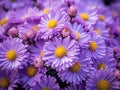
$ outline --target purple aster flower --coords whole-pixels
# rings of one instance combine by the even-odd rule
[[[87,7],[84,3],[83,5],[79,4],[78,5],[78,14],[76,18],[77,18],[83,22],[84,22],[88,25],[94,25],[98,19],[97,11],[96,11],[94,7],[88,6]]]
[[[35,82],[39,79],[37,78],[41,78],[44,74],[45,75],[47,70],[45,70],[47,69],[43,67],[39,68],[38,68],[31,64],[26,64],[28,65],[24,65],[22,69],[20,69],[18,73],[19,73],[19,78],[21,79],[19,79],[24,88],[28,89],[29,88],[35,85]]]
[[[75,23],[72,24],[74,25],[70,24],[69,23],[69,27],[71,31],[71,35],[77,42],[78,40],[79,45],[83,48],[83,47],[87,46],[87,44],[90,39],[90,34],[89,36],[87,32],[85,32],[85,30],[82,25],[78,24],[77,23],[76,21]]]
[[[26,54],[25,54],[27,50],[26,48],[27,46],[23,44],[22,45],[22,40],[21,40],[17,38],[13,39],[11,38],[1,44],[0,47],[0,66],[3,70],[4,69],[8,70],[15,69],[19,68],[23,61],[26,57]]]
[[[47,39],[52,37],[52,36],[56,34],[60,31],[61,31],[61,27],[62,29],[64,25],[68,20],[67,12],[66,14],[64,11],[58,10],[54,11],[56,10],[52,10],[49,14],[45,15],[42,17],[41,16],[41,21],[39,25],[39,28],[40,32],[38,33],[42,33],[41,39],[42,38],[43,39]]]
[[[106,45],[104,39],[100,36],[94,32],[89,33],[91,34],[91,40],[89,42],[89,49],[86,53],[88,52],[88,55],[91,55],[91,57],[96,59],[103,58],[105,56],[106,52]]]
[[[8,13],[6,12],[0,7],[0,26],[3,26],[7,24],[8,22]]]
[[[27,6],[32,6],[33,2],[32,0],[27,1],[29,0],[2,0],[1,3],[5,8],[9,9],[13,9],[22,8],[26,6],[29,7]]]
[[[30,49],[30,61],[29,59],[30,63],[35,63],[36,61],[37,60],[41,58],[41,60],[44,56],[44,52],[43,49],[45,42],[46,41],[41,40],[37,40],[35,44],[36,45],[31,46]]]
[[[36,35],[38,32],[38,27],[37,23],[33,22],[24,22],[24,24],[23,24],[18,27],[19,31],[19,37],[23,39],[23,40],[30,39],[34,39]]]
[[[95,24],[94,29],[95,32],[102,37],[103,37],[104,40],[109,40],[110,37],[109,32],[106,27],[105,24],[106,23],[104,23],[99,22]]]
[[[29,90],[60,90],[59,86],[56,82],[56,79],[53,77],[47,76],[49,77],[46,76],[41,77],[43,78],[39,78],[38,77],[39,81],[35,83],[37,84]]]
[[[16,83],[18,83],[18,76],[16,72],[12,71],[13,72],[9,71],[11,72],[8,71],[8,72],[1,70],[0,73],[0,90],[14,90],[14,87],[17,87]]]
[[[87,82],[86,90],[119,90],[119,88],[116,84],[116,80],[115,76],[111,70],[98,70],[100,71],[95,71],[91,76],[89,80]]]
[[[58,76],[60,77],[62,81],[67,81],[67,83],[78,84],[78,86],[81,82],[82,84],[82,80],[86,80],[86,78],[88,75],[90,66],[91,58],[88,57],[83,54],[85,53],[83,53],[79,55],[79,59],[73,64],[74,65],[65,70],[58,72]]]
[[[45,61],[45,63],[47,66],[51,66],[54,70],[55,69],[59,71],[64,70],[67,68],[68,68],[74,64],[74,59],[78,58],[75,56],[78,55],[79,48],[75,40],[71,39],[69,38],[71,37],[63,38],[63,40],[60,36],[59,38],[55,37],[53,40],[45,43],[44,50],[43,48],[44,54],[43,61]]]

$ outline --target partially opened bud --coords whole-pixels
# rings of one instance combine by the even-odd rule
[[[9,29],[8,34],[8,35],[13,36],[13,37],[18,36],[19,30],[15,27],[13,27]]]
[[[28,30],[26,34],[26,37],[29,39],[33,39],[35,37],[36,33],[36,32],[32,30]]]
[[[63,37],[66,37],[70,35],[70,29],[68,27],[64,27],[61,33]]]
[[[77,12],[77,7],[75,6],[70,6],[68,10],[68,14],[72,17],[76,16]]]

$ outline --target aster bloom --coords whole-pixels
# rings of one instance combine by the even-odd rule
[[[41,40],[37,40],[35,44],[36,45],[31,46],[29,52],[30,50],[30,61],[29,59],[30,63],[31,63],[35,62],[39,57],[39,60],[41,56],[41,60],[44,56],[44,52],[43,49],[45,42],[46,41]]]
[[[64,24],[68,21],[68,17],[67,13],[61,10],[55,10],[57,11],[53,10],[49,13],[50,14],[44,15],[45,16],[41,17],[41,21],[39,25],[39,29],[41,34],[42,34],[41,38],[43,39],[47,39],[52,37],[54,35],[58,33],[61,29],[62,27],[63,29]]]
[[[87,44],[90,39],[90,34],[89,36],[87,32],[85,32],[85,30],[82,25],[76,23],[78,22],[75,22],[75,23],[72,24],[74,25],[69,24],[69,27],[71,31],[71,35],[77,42],[78,40],[79,45],[83,48],[86,44],[87,47]]]
[[[13,39],[11,38],[1,44],[0,47],[0,67],[3,69],[9,70],[14,69],[16,69],[20,67],[23,61],[26,57],[28,55],[25,54],[27,50],[27,48],[26,50],[27,46],[23,44],[22,45],[22,40],[21,40],[17,38]]]
[[[89,6],[83,5],[79,5],[78,3],[78,13],[77,18],[81,20],[81,21],[86,23],[88,25],[94,25],[98,19],[97,10],[96,12],[95,8]]]
[[[38,28],[37,23],[33,22],[29,23],[30,22],[24,22],[24,24],[23,24],[18,27],[19,31],[19,37],[23,39],[23,40],[28,39],[34,39],[36,35],[38,32]]]
[[[39,78],[38,77],[39,81],[35,83],[37,84],[30,89],[31,90],[60,90],[59,86],[56,82],[56,79],[54,77],[48,76],[49,77],[46,76],[41,77],[43,78]]]
[[[39,68],[36,67],[32,64],[28,64],[24,66],[23,67],[23,68],[18,71],[20,79],[19,79],[24,88],[28,89],[29,88],[35,85],[35,82],[39,79],[37,78],[41,78],[44,74],[45,75],[47,70],[43,67]]]
[[[8,23],[8,13],[6,13],[0,6],[0,15],[1,13],[0,18],[0,26],[3,26]]]
[[[15,90],[13,89],[18,86],[16,84],[18,81],[18,74],[17,76],[16,72],[6,72],[2,70],[0,72],[0,90]]]
[[[99,35],[105,40],[109,40],[110,34],[109,36],[109,31],[107,29],[105,25],[105,23],[97,22],[99,23],[96,23],[94,27],[94,31]]]
[[[44,54],[43,61],[45,61],[45,63],[47,66],[51,66],[54,70],[55,69],[59,71],[64,70],[67,68],[68,68],[74,64],[74,59],[78,58],[75,56],[78,55],[79,48],[75,40],[74,40],[69,37],[61,39],[63,38],[59,37],[60,38],[55,37],[53,40],[45,43],[44,50],[43,48]]]
[[[105,56],[106,52],[106,45],[104,39],[98,35],[94,32],[91,32],[91,38],[89,42],[89,48],[88,52],[90,56],[91,54],[91,57],[96,59],[103,58]]]
[[[116,80],[115,76],[111,70],[98,70],[100,71],[95,71],[91,76],[89,80],[87,82],[86,90],[119,90],[119,88],[120,87],[116,86]]]
[[[83,54],[81,54],[80,56],[79,54],[79,59],[73,64],[74,65],[65,70],[58,72],[58,76],[60,77],[62,81],[67,81],[68,84],[69,82],[75,85],[76,84],[80,85],[78,84],[82,83],[82,80],[86,80],[87,75],[88,76],[91,60],[91,59]]]

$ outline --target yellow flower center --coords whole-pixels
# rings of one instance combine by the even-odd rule
[[[0,86],[4,88],[7,87],[8,87],[9,83],[9,79],[7,78],[1,78],[0,81]]]
[[[57,20],[51,19],[53,20],[49,20],[47,24],[48,28],[52,29],[56,27],[58,24]]]
[[[50,10],[49,8],[45,8],[43,11],[43,13],[47,14],[51,11]]]
[[[110,85],[108,81],[106,80],[100,80],[97,84],[97,90],[110,90]]]
[[[9,21],[5,18],[4,17],[1,21],[0,19],[0,26],[2,26],[8,22]]]
[[[40,53],[40,54],[43,58],[44,55],[44,53],[43,49]]]
[[[14,50],[8,50],[6,53],[6,58],[11,61],[14,61],[16,59],[17,55],[16,51]]]
[[[86,21],[90,18],[89,17],[87,13],[82,13],[81,15],[80,13],[80,18]]]
[[[45,88],[42,88],[42,90],[51,90],[47,87],[43,87]]]
[[[27,69],[27,71],[26,71],[28,76],[32,77],[33,76],[37,73],[37,69],[33,66],[29,66]]]
[[[54,53],[57,58],[61,58],[65,56],[67,53],[67,52],[66,48],[62,46],[58,46],[55,50]]]
[[[103,63],[98,64],[98,67],[97,67],[99,71],[100,69],[105,70],[106,69],[106,65]]]
[[[34,25],[33,28],[34,31],[37,31],[38,30],[38,26],[36,25]]]
[[[96,33],[99,35],[101,35],[102,34],[100,29],[99,28],[95,28]]]
[[[69,68],[71,72],[75,73],[79,71],[80,71],[80,69],[81,67],[79,62],[76,62],[73,66]]]
[[[75,33],[78,41],[79,41],[81,37],[80,33],[76,31]]]
[[[90,49],[91,51],[95,51],[96,50],[98,46],[96,42],[95,41],[91,41],[90,44]]]
[[[105,19],[104,15],[100,14],[102,15],[99,15],[99,20],[104,21]]]

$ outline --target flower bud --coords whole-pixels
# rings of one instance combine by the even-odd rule
[[[13,36],[14,37],[18,36],[19,30],[15,27],[13,27],[9,29],[8,34],[9,35]]]
[[[72,17],[75,17],[77,13],[77,7],[75,6],[70,6],[68,10],[68,14]]]

